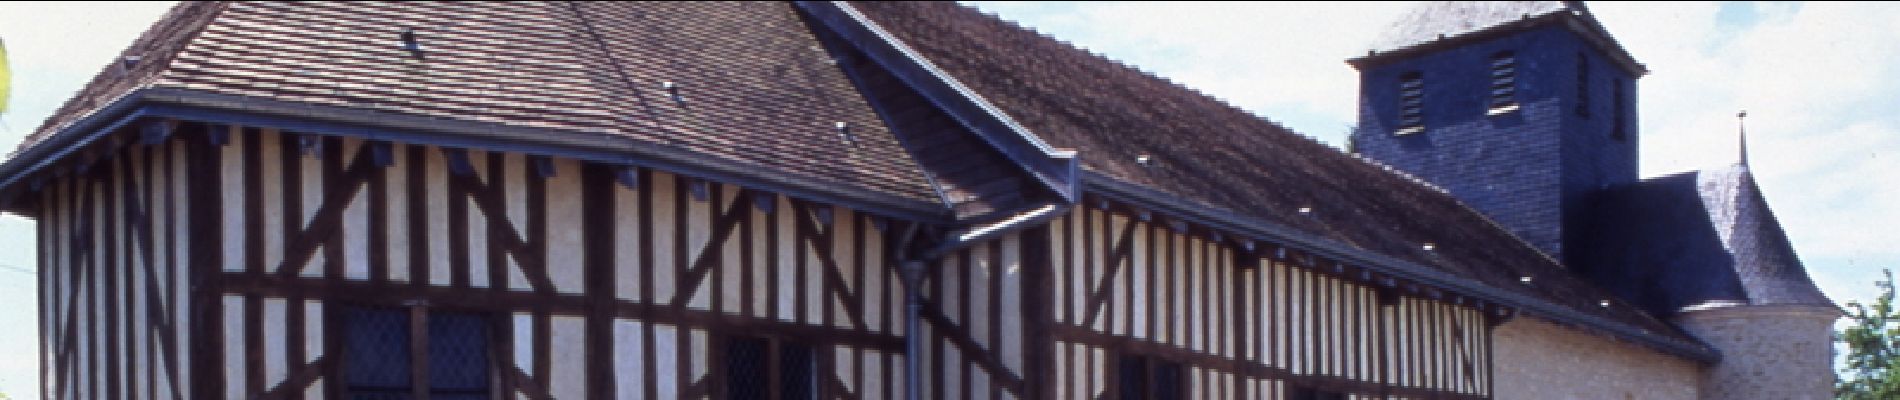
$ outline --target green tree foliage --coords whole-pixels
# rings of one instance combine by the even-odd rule
[[[1837,340],[1847,346],[1845,369],[1840,372],[1836,387],[1837,400],[1869,400],[1900,399],[1900,313],[1894,307],[1895,291],[1893,276],[1890,270],[1883,270],[1885,279],[1874,283],[1881,290],[1879,295],[1870,305],[1855,301],[1847,304],[1846,311],[1850,326],[1837,333]]]
[[[8,63],[7,54],[3,40],[0,40],[0,114],[4,114],[7,110],[9,97],[10,97],[11,75]],[[8,400],[4,396],[4,394],[0,394],[0,400]]]

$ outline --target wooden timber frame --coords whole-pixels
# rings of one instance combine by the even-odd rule
[[[820,398],[899,398],[904,391],[904,288],[897,276],[893,237],[915,223],[664,171],[523,154],[416,145],[243,126],[166,121],[178,133],[148,144],[113,135],[90,148],[35,194],[44,255],[48,398],[150,398],[307,399],[345,398],[343,313],[351,307],[405,308],[423,314],[437,310],[488,315],[494,388],[508,398],[724,398],[723,342],[730,337],[771,337],[817,348]],[[929,385],[974,398],[1028,397],[1033,362],[1023,355],[1036,334],[1019,275],[1047,269],[1023,267],[1025,235],[1011,234],[965,247],[930,263],[923,328],[931,343],[919,359],[934,371]]]
[[[1512,313],[1509,309],[1391,278],[1367,268],[1342,265],[1281,246],[1244,240],[1149,212],[1133,204],[1093,195],[1045,228],[1052,244],[1053,292],[1054,378],[1045,390],[1062,399],[1118,399],[1117,358],[1122,355],[1137,355],[1184,364],[1189,398],[1286,399],[1297,388],[1339,393],[1355,399],[1489,399],[1491,388],[1491,329]]]
[[[735,337],[766,337],[817,348],[818,394],[825,399],[896,399],[905,396],[906,338],[922,340],[920,394],[931,399],[1116,399],[1116,355],[1143,355],[1184,365],[1190,398],[1285,398],[1296,386],[1345,393],[1354,398],[1478,399],[1490,397],[1490,331],[1507,309],[1267,243],[1256,243],[1145,211],[1133,203],[1092,196],[1060,217],[975,242],[925,262],[917,336],[905,333],[905,291],[896,266],[946,233],[939,227],[655,169],[592,163],[556,157],[410,144],[245,126],[159,119],[144,128],[108,136],[48,170],[29,200],[39,221],[45,394],[52,398],[127,398],[329,399],[345,397],[344,312],[353,307],[404,308],[420,316],[436,310],[487,315],[493,389],[509,398],[725,398],[724,342]],[[899,239],[914,226],[927,232],[915,243]]]

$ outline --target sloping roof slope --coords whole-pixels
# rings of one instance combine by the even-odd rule
[[[1523,293],[1581,311],[1632,324],[1652,332],[1684,338],[1674,328],[1630,306],[1600,307],[1597,302],[1609,296],[1446,194],[1292,132],[1280,126],[1202,94],[977,11],[950,3],[853,3],[861,11],[1054,146],[1076,149],[1086,170],[1211,207],[1278,224],[1350,246],[1436,268],[1445,273],[1481,282],[1499,290]],[[1151,157],[1149,166],[1136,162],[1142,154]],[[1435,243],[1433,251],[1422,250],[1424,243]]]
[[[1373,49],[1380,51],[1396,50],[1477,31],[1511,22],[1552,13],[1569,11],[1573,5],[1563,1],[1440,1],[1430,2],[1409,10],[1376,40]],[[1581,9],[1582,4],[1578,3],[1573,6]]]
[[[1367,55],[1347,60],[1350,64],[1362,68],[1474,42],[1479,42],[1521,31],[1552,26],[1561,26],[1578,34],[1585,41],[1599,50],[1613,62],[1635,76],[1647,74],[1647,67],[1637,62],[1634,57],[1615,40],[1581,1],[1430,1],[1421,3],[1399,17],[1375,42]]]
[[[540,128],[654,144],[829,182],[844,190],[881,192],[925,202],[938,202],[927,179],[790,3],[639,3],[247,2],[186,4],[159,23],[127,53],[147,54],[137,68],[123,75],[108,69],[22,145],[23,151],[114,99],[141,88],[162,88],[452,120]],[[1193,204],[1283,226],[1315,238],[1430,268],[1442,273],[1695,346],[1698,342],[1634,307],[1597,305],[1609,296],[1444,193],[1314,141],[1211,98],[954,3],[858,3],[860,11],[1052,146],[1079,150],[1084,169],[1114,181],[1151,189]],[[841,146],[832,126],[848,121],[859,140],[858,146]],[[403,31],[414,31],[420,52],[404,50]],[[678,85],[678,97],[662,88],[665,81]]]
[[[1609,189],[1594,201],[1594,205],[1581,265],[1594,281],[1660,315],[1670,315],[1688,308],[1729,305],[1832,305],[1811,281],[1745,165],[1737,164],[1728,168],[1675,174]]]
[[[108,68],[22,144],[23,150],[117,97],[141,88],[170,88],[469,121],[612,135],[929,203],[941,203],[916,165],[787,3],[712,2],[271,2],[184,2],[126,51],[145,58],[131,74]],[[842,144],[834,126],[846,121],[858,140],[855,146]],[[414,31],[421,52],[405,51],[401,37],[405,29]],[[668,81],[677,86],[677,99],[662,86]]]

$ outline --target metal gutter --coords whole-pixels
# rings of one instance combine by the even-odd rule
[[[919,258],[928,260],[937,258],[955,250],[1021,229],[1037,226],[1052,219],[1063,215],[1071,208],[1072,204],[1066,203],[1048,203],[1039,205],[1034,205],[1023,211],[993,223],[969,226],[952,233],[946,240],[922,254]]]
[[[952,223],[950,211],[932,203],[882,194],[869,190],[849,190],[836,184],[759,168],[755,166],[709,157],[682,149],[658,145],[610,133],[513,126],[494,123],[436,118],[169,88],[148,88],[137,90],[71,124],[0,164],[0,192],[12,190],[25,178],[139,118],[152,117],[275,128],[302,132],[450,147],[473,148],[562,157],[607,164],[645,167],[785,194],[789,196],[845,206],[875,214],[928,223]]]
[[[1701,362],[1712,363],[1720,361],[1720,354],[1705,344],[1674,339],[1629,324],[1582,312],[1523,294],[1500,290],[1473,280],[1444,273],[1430,267],[1353,247],[1322,238],[1284,226],[1190,202],[1168,193],[1124,182],[1094,172],[1084,171],[1083,182],[1089,193],[1097,194],[1149,208],[1208,227],[1261,240],[1285,244],[1319,256],[1357,265],[1363,265],[1397,277],[1436,286],[1490,302],[1516,307],[1524,313],[1534,314],[1556,322],[1594,328],[1624,339]]]

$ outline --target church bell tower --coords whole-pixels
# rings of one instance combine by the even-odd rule
[[[1352,135],[1355,152],[1440,187],[1554,258],[1574,264],[1564,251],[1577,241],[1577,219],[1584,217],[1591,192],[1637,180],[1636,80],[1647,72],[1609,36],[1580,2],[1442,2],[1423,6],[1404,16],[1367,55],[1347,61],[1361,72],[1358,127]]]

